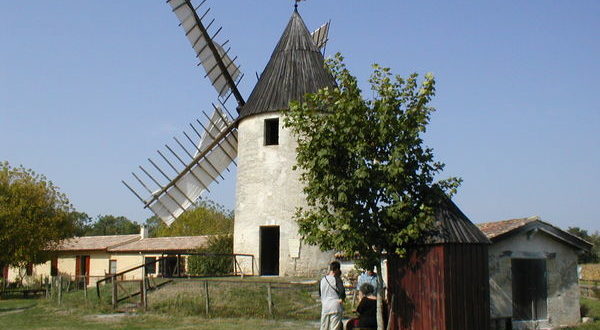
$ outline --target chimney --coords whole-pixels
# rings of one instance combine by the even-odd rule
[[[140,228],[140,238],[143,239],[148,238],[148,229],[146,225],[141,225]]]

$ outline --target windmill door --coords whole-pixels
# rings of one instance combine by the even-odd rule
[[[259,253],[260,267],[260,275],[279,275],[279,270],[280,230],[280,226],[260,226],[260,249]]]

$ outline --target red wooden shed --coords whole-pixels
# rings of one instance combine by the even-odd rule
[[[421,243],[412,247],[405,258],[394,256],[388,256],[388,300],[392,305],[391,323],[392,329],[439,330],[449,329],[474,330],[490,329],[488,254],[489,240],[464,214],[449,198],[441,202],[436,209],[436,215],[433,228],[424,235]]]

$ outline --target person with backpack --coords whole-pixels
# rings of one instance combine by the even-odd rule
[[[340,263],[334,260],[329,266],[328,274],[322,278],[320,282],[319,291],[321,298],[322,307],[321,314],[321,330],[342,330],[343,302],[346,299],[345,290],[341,276]]]

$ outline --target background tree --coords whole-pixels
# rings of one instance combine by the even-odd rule
[[[33,170],[24,168],[23,166],[13,167],[7,162],[1,162],[0,167],[0,246],[2,250],[0,254],[0,264],[16,266],[23,266],[29,263],[37,263],[47,260],[49,253],[48,248],[54,247],[64,238],[72,237],[75,231],[76,221],[74,217],[69,216],[72,208],[66,196],[43,175],[36,174]]]
[[[223,275],[230,274],[232,270],[233,260],[231,256],[223,256],[209,255],[212,254],[233,254],[233,235],[229,234],[223,235],[214,235],[209,238],[206,247],[201,247],[195,251],[199,253],[208,254],[207,256],[194,255],[189,257],[188,265],[190,274],[195,275]]]
[[[307,207],[299,208],[295,217],[299,227],[299,232],[307,243],[319,245],[322,250],[338,250],[353,256],[357,251],[365,263],[377,267],[380,284],[382,284],[380,265],[384,252],[404,254],[406,245],[418,239],[421,231],[426,228],[433,215],[433,205],[440,194],[432,193],[434,178],[444,167],[443,163],[435,162],[432,149],[424,147],[422,137],[434,108],[428,105],[435,92],[435,82],[432,74],[427,74],[419,85],[416,73],[405,79],[391,74],[389,69],[375,65],[370,81],[373,98],[368,100],[363,99],[357,80],[345,67],[342,56],[338,54],[327,63],[338,84],[337,88],[325,88],[314,94],[306,95],[303,103],[292,102],[284,120],[286,126],[290,127],[297,139],[297,163],[307,200]],[[460,179],[453,178],[436,183],[439,187],[453,193],[460,183]],[[378,296],[378,325],[383,327],[381,290]]]
[[[145,224],[148,230],[148,233],[149,237],[157,237],[157,232],[159,227],[162,225],[164,226],[164,222],[157,216],[154,215],[146,219],[146,220]]]
[[[68,214],[75,227],[74,232],[74,236],[85,236],[90,229],[91,224],[92,220],[88,214],[84,212],[73,211]]]
[[[154,232],[157,237],[189,236],[202,235],[213,235],[209,238],[206,246],[198,249],[196,252],[210,255],[204,256],[195,255],[188,258],[190,274],[199,275],[218,275],[229,274],[232,270],[232,257],[228,256],[218,256],[209,254],[233,254],[233,213],[222,206],[211,201],[201,201],[196,208],[185,212],[169,227],[164,224],[159,218],[155,217],[148,218],[146,222],[149,226],[149,232],[154,225]]]
[[[161,222],[156,229],[156,237],[181,236],[209,235],[222,234],[229,234],[233,233],[233,216],[232,212],[224,209],[224,207],[211,201],[202,201],[196,209],[189,210],[182,214],[170,227]]]
[[[589,234],[587,230],[582,229],[578,227],[569,227],[567,231],[572,234],[590,243],[595,244],[590,251],[578,255],[578,264],[599,263],[600,261],[600,233]]]
[[[139,233],[140,229],[140,225],[122,216],[102,215],[98,216],[96,221],[90,225],[86,231],[85,236],[113,235],[117,235],[134,234]]]

